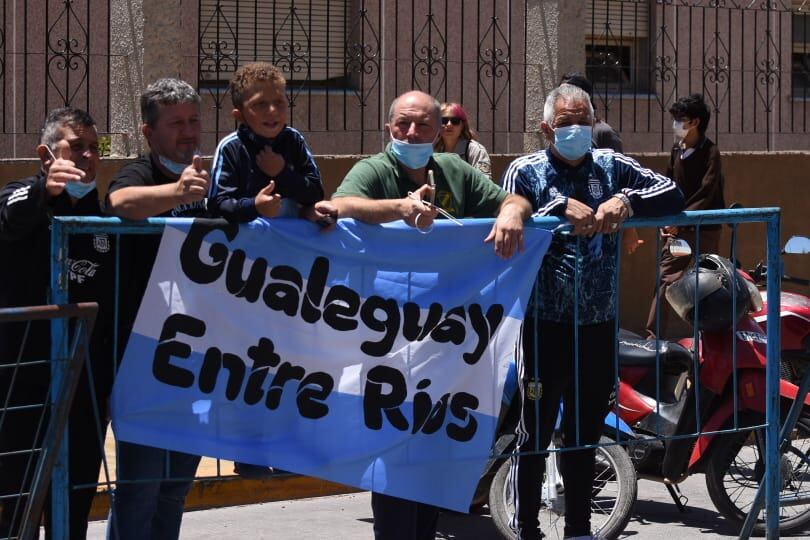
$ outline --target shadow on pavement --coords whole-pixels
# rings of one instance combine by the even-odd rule
[[[502,540],[488,512],[488,508],[483,508],[478,513],[466,514],[444,511],[440,514],[436,539],[465,539],[488,540]]]
[[[674,528],[680,526],[690,529],[698,529],[703,533],[709,533],[737,538],[740,532],[739,527],[725,519],[713,508],[707,509],[687,505],[687,513],[680,513],[673,503],[647,500],[637,500],[633,509],[633,514],[622,536],[623,538],[639,535],[645,530],[641,528],[646,525],[661,524],[669,525]],[[789,535],[789,537],[810,538],[810,527],[806,530]]]
[[[737,537],[739,529],[719,515],[716,510],[687,506],[687,511],[682,514],[672,502],[665,502],[645,500],[637,500],[633,508],[633,514],[630,521],[625,529],[623,537],[641,534],[643,530],[639,527],[652,524],[665,524],[684,527],[691,529],[698,528],[703,532]]]
[[[637,500],[634,506],[631,520],[619,538],[649,538],[664,533],[674,540],[680,537],[697,538],[704,534],[709,534],[711,538],[719,537],[738,538],[739,528],[722,517],[712,508],[702,508],[688,505],[686,514],[679,512],[673,503],[664,501]],[[449,540],[503,540],[485,507],[478,513],[466,514],[444,511],[440,514],[436,539]],[[799,538],[810,538],[810,529],[789,536]]]
[[[464,514],[445,510],[440,513],[437,529],[436,539],[448,540],[452,539],[457,540],[502,540],[486,508],[483,508],[476,513]],[[366,523],[373,524],[372,518],[358,520]]]

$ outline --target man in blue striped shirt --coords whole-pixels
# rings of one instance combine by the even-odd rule
[[[523,413],[517,432],[520,452],[543,451],[549,446],[561,398],[564,405],[562,431],[564,448],[598,443],[603,419],[608,411],[616,375],[614,371],[617,249],[619,226],[631,215],[655,216],[668,215],[683,210],[684,197],[673,181],[642,167],[634,160],[608,149],[591,149],[594,112],[587,92],[566,83],[552,91],[546,99],[541,129],[552,145],[547,149],[517,159],[509,166],[501,182],[505,190],[528,198],[537,216],[553,215],[567,219],[573,227],[571,234],[556,234],[537,277],[537,292],[524,324],[522,361],[518,361]],[[590,507],[594,467],[594,450],[563,452],[559,463],[565,486],[565,538],[591,538]],[[538,516],[546,456],[537,454],[514,457],[510,477],[516,495],[513,525],[519,539],[540,539]]]

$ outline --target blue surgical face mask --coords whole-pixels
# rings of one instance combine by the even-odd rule
[[[96,188],[96,182],[95,179],[88,183],[70,181],[65,184],[65,189],[70,196],[77,199],[81,199],[91,192]]]
[[[570,161],[575,161],[583,157],[590,149],[592,145],[592,126],[574,125],[554,128],[555,138],[554,146],[561,156]]]
[[[411,169],[419,169],[426,166],[433,152],[433,143],[410,143],[391,137],[392,149],[392,153],[402,164]]]
[[[175,162],[161,155],[158,155],[159,163],[164,167],[173,174],[178,176],[191,164],[184,164]]]

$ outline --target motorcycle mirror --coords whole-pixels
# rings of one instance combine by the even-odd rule
[[[669,247],[668,248],[671,255],[675,257],[681,257],[690,256],[692,252],[690,245],[685,240],[677,238],[672,238],[669,243]]]
[[[792,236],[787,242],[784,247],[784,253],[793,254],[806,254],[810,253],[810,238],[802,236]]]

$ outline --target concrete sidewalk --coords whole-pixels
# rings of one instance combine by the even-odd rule
[[[293,499],[318,497],[356,492],[356,488],[304,476],[285,474],[262,480],[247,480],[235,474],[233,462],[203,456],[198,467],[195,481],[189,494],[186,499],[186,510],[196,510],[288,500]],[[99,489],[94,499],[90,514],[91,521],[105,519],[109,512],[110,497],[107,488],[115,479],[116,444],[111,430],[108,429],[105,444],[105,451],[110,478],[106,478],[105,467],[101,469],[99,476]]]
[[[190,512],[185,515],[181,535],[182,539],[240,539],[244,538],[284,540],[301,539],[324,540],[367,540],[373,538],[372,518],[369,493],[350,494]],[[639,539],[666,538],[673,540],[707,540],[736,538],[738,531],[718,514],[709,499],[705,486],[704,477],[700,475],[688,479],[681,486],[682,493],[689,498],[687,514],[680,514],[663,485],[645,480],[639,481],[639,494],[633,517],[621,538]],[[500,540],[488,514],[474,515],[443,513],[440,518],[438,539]],[[88,537],[92,540],[103,540],[106,522],[91,523]],[[810,538],[809,529],[797,537]]]

